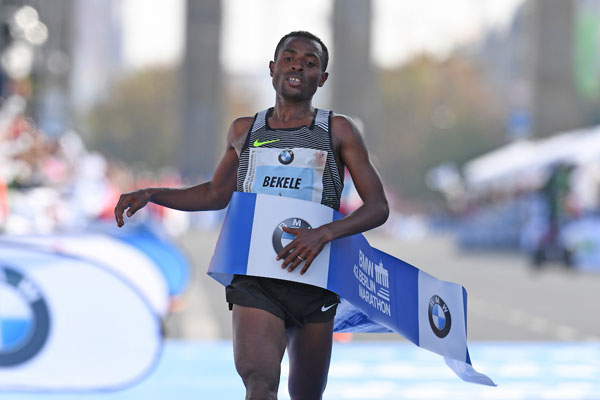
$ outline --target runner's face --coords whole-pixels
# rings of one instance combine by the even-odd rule
[[[278,94],[286,98],[296,100],[306,100],[312,98],[318,87],[321,87],[327,79],[328,73],[322,71],[321,66],[322,48],[317,42],[303,37],[291,37],[286,39],[279,52],[275,61],[270,62],[269,66],[272,79],[273,86]]]

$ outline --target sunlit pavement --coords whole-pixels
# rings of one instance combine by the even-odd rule
[[[502,343],[476,342],[470,343],[470,353],[476,369],[490,376],[499,386],[495,388],[465,383],[455,376],[440,357],[406,342],[357,342],[335,345],[328,384],[324,399],[562,399],[600,399],[600,343]],[[159,364],[144,380],[126,389],[107,393],[37,394],[0,393],[0,400],[79,399],[141,400],[156,399],[244,399],[244,388],[235,371],[230,343],[226,341],[198,342],[167,341]],[[279,399],[289,399],[286,386],[287,364],[285,359]]]

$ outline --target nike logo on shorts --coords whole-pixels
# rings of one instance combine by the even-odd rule
[[[280,139],[269,140],[260,142],[257,138],[253,144],[254,147],[259,147],[265,144],[273,143],[279,141]]]
[[[321,308],[321,311],[324,312],[325,312],[336,305],[338,303],[333,303],[335,304],[332,304],[328,306],[323,305]]]

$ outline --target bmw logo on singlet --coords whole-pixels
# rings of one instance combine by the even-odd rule
[[[437,337],[442,338],[447,336],[451,327],[451,316],[449,308],[439,296],[435,295],[430,298],[428,311],[429,321],[432,330]]]
[[[40,291],[34,283],[18,270],[5,266],[0,266],[0,367],[6,367],[19,365],[31,359],[40,352],[47,340],[50,326],[48,306]]]
[[[292,150],[291,149],[287,149],[285,150],[284,150],[279,154],[278,159],[281,164],[287,165],[291,163],[294,159],[294,154]]]
[[[283,231],[282,227],[308,229],[312,229],[311,225],[303,219],[299,218],[288,218],[277,225],[273,233],[272,240],[274,250],[277,254],[288,244],[295,238],[295,235]]]

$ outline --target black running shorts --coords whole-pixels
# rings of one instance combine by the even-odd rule
[[[235,304],[242,306],[263,309],[284,320],[286,328],[294,326],[301,327],[308,323],[332,321],[336,313],[337,306],[340,300],[338,295],[326,289],[301,283],[270,278],[240,275],[234,275],[232,282],[226,288],[226,298],[230,308]]]

